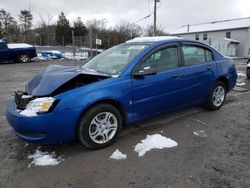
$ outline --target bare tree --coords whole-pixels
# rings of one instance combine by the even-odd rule
[[[94,19],[90,20],[87,20],[86,25],[89,30],[91,28],[94,33],[106,30],[107,22],[107,20],[105,19],[96,20],[98,19]]]
[[[163,27],[160,25],[159,24],[156,28],[156,36],[165,36],[170,34],[166,32],[165,32]],[[145,35],[148,36],[153,36],[153,25],[150,25],[146,27],[145,31]]]
[[[122,21],[114,27],[114,30],[117,36],[116,36],[118,41],[116,42],[119,43],[125,42],[125,41],[142,35],[142,29],[139,25],[125,21]]]
[[[51,22],[53,18],[54,17],[49,14],[48,14],[46,18],[44,17],[40,14],[39,15],[40,19],[39,28],[39,34],[38,32],[39,41],[40,45],[50,45],[52,40],[53,40],[54,36],[53,34],[53,30],[51,26]]]

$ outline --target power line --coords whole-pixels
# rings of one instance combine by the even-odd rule
[[[135,24],[146,19],[150,17],[153,13],[150,14],[140,19],[133,23],[135,23]]]

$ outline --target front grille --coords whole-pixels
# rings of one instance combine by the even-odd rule
[[[15,94],[15,102],[17,106],[17,109],[24,110],[29,102],[35,98],[36,97],[29,96],[31,97],[22,97],[27,95],[27,93],[20,91],[16,91]]]

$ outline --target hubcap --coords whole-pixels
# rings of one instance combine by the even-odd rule
[[[20,59],[22,62],[27,62],[28,60],[28,56],[26,55],[22,55],[21,54]]]
[[[223,104],[225,97],[225,91],[224,87],[220,86],[217,86],[214,91],[213,94],[213,104],[217,107],[221,106]]]
[[[103,112],[98,114],[92,119],[92,120],[89,127],[89,134],[92,141],[98,144],[102,144],[106,143],[112,139],[115,135],[117,131],[118,123],[117,119],[114,114],[113,114],[109,112]]]

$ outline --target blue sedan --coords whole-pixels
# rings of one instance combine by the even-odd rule
[[[50,66],[27,83],[25,91],[17,91],[14,98],[9,101],[6,114],[9,123],[17,136],[28,142],[43,144],[47,144],[65,142],[77,139],[88,148],[96,149],[105,147],[113,143],[118,136],[123,126],[149,118],[159,114],[179,109],[184,107],[202,104],[209,110],[217,110],[222,106],[226,98],[226,94],[235,86],[237,77],[236,70],[232,60],[225,57],[211,47],[199,42],[176,37],[144,37],[133,39],[103,52],[82,66],[78,67],[70,67],[55,65]]]

